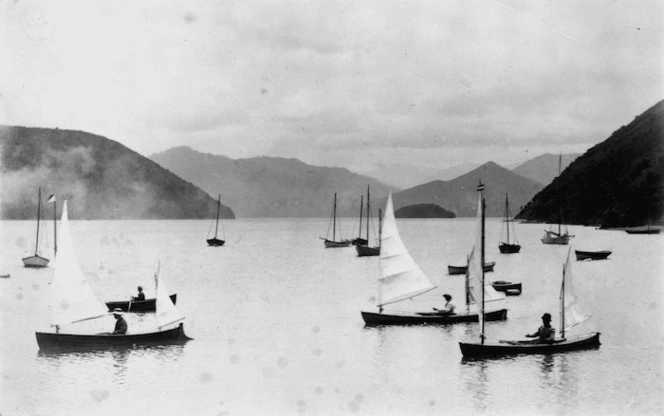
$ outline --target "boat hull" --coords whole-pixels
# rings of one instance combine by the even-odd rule
[[[152,298],[153,299],[147,299],[144,301],[131,301],[131,306],[129,301],[113,301],[105,303],[109,310],[112,311],[117,308],[121,309],[122,311],[129,312],[154,312],[156,308],[156,299]],[[174,305],[176,304],[177,294],[173,294],[169,296]]]
[[[466,274],[467,270],[467,266],[456,266],[448,265],[448,274],[451,275],[455,275]],[[484,272],[492,272],[494,268],[495,264],[495,262],[489,262],[484,264]]]
[[[341,241],[335,241],[324,239],[325,248],[334,248],[349,247],[350,245],[350,241],[345,240]]]
[[[567,234],[559,234],[555,232],[545,231],[545,235],[541,240],[543,244],[562,245],[568,245],[570,240],[574,236]]]
[[[146,333],[118,335],[104,334],[89,334],[91,335],[76,334],[36,332],[36,336],[37,342],[41,350],[49,350],[85,348],[103,348],[121,346],[160,344],[165,343],[190,340],[185,334],[183,325],[181,322],[178,327],[162,331]]]
[[[522,283],[516,283],[504,281],[492,281],[492,287],[497,291],[503,292],[509,295],[520,295],[522,291]]]
[[[473,314],[461,314],[443,315],[435,313],[424,312],[420,313],[414,312],[400,312],[392,311],[388,313],[382,313],[361,311],[362,316],[366,326],[393,325],[444,325],[468,322],[479,322],[479,316],[477,313]],[[485,321],[494,321],[507,319],[507,308],[494,311],[485,312]]]
[[[626,229],[625,231],[629,234],[660,234],[660,229],[658,228],[654,228],[652,229]]]
[[[547,354],[578,350],[598,348],[600,345],[600,333],[599,332],[588,335],[580,336],[563,340],[555,341],[551,343],[534,343],[518,341],[501,341],[498,343],[459,343],[462,354],[464,358],[470,358],[491,357],[522,354]]]
[[[364,245],[357,245],[356,248],[357,254],[359,257],[370,256],[375,256],[380,255],[380,247],[372,247]]]
[[[588,260],[586,259],[594,260],[600,260],[607,259],[612,252],[610,251],[597,251],[593,252],[585,251],[575,250],[576,260]]]
[[[363,246],[368,244],[368,242],[366,239],[360,238],[359,237],[352,240],[351,239],[351,244],[355,246]]]
[[[510,254],[519,253],[521,246],[517,244],[513,244],[501,243],[499,247],[500,252],[504,254]]]
[[[35,254],[34,256],[30,256],[22,259],[24,266],[24,267],[33,268],[44,268],[48,266],[50,260]]]
[[[208,239],[206,240],[208,245],[213,247],[217,247],[222,246],[225,244],[225,240],[221,240],[216,238],[211,238],[213,239]]]

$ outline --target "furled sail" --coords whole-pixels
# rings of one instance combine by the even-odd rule
[[[77,261],[74,250],[69,229],[67,206],[67,201],[64,201],[61,223],[60,243],[58,249],[58,255],[56,259],[53,280],[51,284],[51,297],[50,308],[53,325],[63,325],[107,315],[107,307],[98,300],[88,283]]]
[[[562,286],[561,287],[560,299],[561,305],[560,324],[561,332],[565,331],[576,325],[577,325],[590,318],[590,316],[582,312],[578,306],[573,283],[573,279],[571,255],[571,247],[568,251],[566,262],[564,266]]]
[[[479,320],[481,325],[484,318],[484,314],[483,289],[484,285],[483,266],[483,261],[481,253],[482,245],[482,203],[483,201],[481,192],[478,192],[478,200],[477,225],[475,243],[468,260],[468,274],[470,294],[471,301],[474,300],[478,307]]]
[[[422,271],[412,258],[400,237],[397,227],[393,209],[391,192],[388,197],[383,224],[381,239],[381,251],[379,260],[380,268],[378,306],[397,302],[417,296],[432,290],[436,287]]]
[[[166,326],[176,323],[185,319],[184,315],[176,308],[169,296],[169,293],[160,277],[159,271],[155,276],[156,286],[156,319],[159,330]]]

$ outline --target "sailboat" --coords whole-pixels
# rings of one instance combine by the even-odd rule
[[[377,246],[369,246],[368,243],[370,232],[371,215],[370,196],[369,185],[367,188],[367,204],[366,227],[366,234],[367,238],[365,244],[357,244],[356,247],[357,255],[361,257],[368,256],[376,256],[380,254],[380,236],[382,224],[381,212],[379,209],[379,235],[378,239],[379,243]]]
[[[335,192],[334,197],[333,213],[331,221],[332,225],[332,238],[330,241],[327,237],[325,238],[319,237],[324,240],[325,248],[332,248],[347,247],[351,244],[349,240],[343,239],[337,241],[336,239],[337,217],[336,213],[337,209],[337,195]],[[329,233],[329,226],[328,228],[328,235]]]
[[[39,245],[40,239],[40,234],[41,206],[41,187],[39,187],[38,194],[37,224],[37,228],[35,246],[35,250],[34,255],[27,257],[22,259],[24,267],[33,268],[42,268],[47,267],[50,261],[49,259],[40,255]],[[55,215],[55,204],[54,206],[54,217]],[[54,219],[54,228],[55,226],[55,217]]]
[[[66,349],[80,347],[104,347],[121,345],[128,346],[135,344],[154,343],[190,339],[185,335],[182,322],[184,318],[171,302],[163,285],[159,285],[159,277],[157,276],[157,318],[156,330],[119,335],[91,333],[77,326],[96,319],[102,319],[110,316],[105,305],[97,299],[79,265],[75,255],[68,223],[67,201],[64,201],[61,222],[61,248],[55,263],[55,270],[50,287],[51,297],[49,308],[51,313],[50,327],[54,328],[53,332],[36,332],[37,343],[41,349]],[[109,322],[105,327],[112,327]]]
[[[545,234],[541,240],[543,244],[566,245],[568,244],[570,239],[574,237],[574,235],[570,235],[566,229],[563,233],[561,229],[562,217],[562,204],[559,187],[559,181],[556,188],[557,192],[558,204],[558,216],[557,231],[552,230],[554,229],[545,230]],[[561,173],[562,157],[563,156],[559,155],[559,172],[558,179]]]
[[[501,236],[499,245],[499,249],[501,253],[507,254],[518,253],[521,247],[518,243],[517,239],[514,225],[514,221],[511,216],[509,208],[508,196],[506,193],[505,212],[505,220],[504,218],[505,228],[501,230]],[[512,239],[510,239],[510,228],[512,228]]]
[[[361,194],[360,207],[359,223],[358,232],[358,237],[352,240],[351,239],[351,244],[354,245],[365,245],[369,242],[368,241],[367,239],[362,238],[362,231],[363,209],[364,204],[363,200],[363,196]],[[367,216],[367,221],[368,219],[368,214]],[[368,220],[367,223],[368,225]]]
[[[481,325],[480,343],[459,343],[462,354],[466,358],[520,354],[552,353],[595,348],[600,347],[600,332],[594,332],[572,337],[566,337],[566,332],[573,327],[587,320],[590,316],[582,312],[578,306],[573,284],[571,253],[571,247],[568,251],[566,262],[563,266],[562,281],[559,299],[560,338],[544,342],[537,340],[501,340],[497,342],[485,342],[484,326]]]
[[[215,233],[213,238],[209,239],[206,240],[209,246],[217,247],[219,246],[223,246],[225,242],[225,240],[216,238],[218,236],[220,205],[220,193],[218,197],[217,208],[215,227]],[[222,226],[222,235],[223,233],[223,224]]]
[[[379,260],[380,268],[380,276],[378,280],[378,312],[366,311],[360,311],[367,326],[384,325],[453,324],[463,322],[477,322],[479,318],[478,313],[470,313],[469,305],[465,313],[443,315],[433,312],[384,311],[383,306],[399,302],[419,296],[436,288],[411,257],[399,235],[394,214],[391,191],[390,192],[385,210],[381,240],[381,251]],[[507,309],[499,309],[486,313],[485,320],[506,320]],[[493,293],[496,299],[501,299],[490,286],[484,289]],[[472,301],[467,295],[467,305]],[[470,288],[467,284],[467,293]]]

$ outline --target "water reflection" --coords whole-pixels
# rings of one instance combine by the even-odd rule
[[[486,360],[475,360],[467,363],[471,370],[470,374],[464,378],[466,382],[466,391],[471,392],[471,397],[474,408],[478,413],[485,413],[488,408],[488,381],[487,370],[488,364]]]

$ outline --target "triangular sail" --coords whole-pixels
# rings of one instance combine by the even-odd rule
[[[422,271],[412,258],[400,237],[396,224],[393,208],[391,192],[387,201],[382,228],[381,241],[381,251],[379,260],[380,268],[378,306],[397,302],[417,296],[432,290],[436,287]]]
[[[169,292],[161,279],[159,271],[155,274],[156,292],[156,320],[158,328],[161,329],[161,328],[180,321],[186,318],[175,306],[169,296]]]
[[[61,222],[60,244],[55,264],[55,270],[51,287],[51,298],[50,307],[53,325],[63,325],[78,321],[106,315],[108,310],[104,304],[98,300],[88,283],[77,261],[74,250],[69,229],[67,207],[67,201],[64,201]]]
[[[566,262],[564,266],[560,297],[560,304],[561,312],[560,316],[561,324],[560,322],[561,333],[573,327],[590,318],[590,316],[582,312],[578,306],[573,283],[573,279],[571,255],[571,247],[568,251]]]

